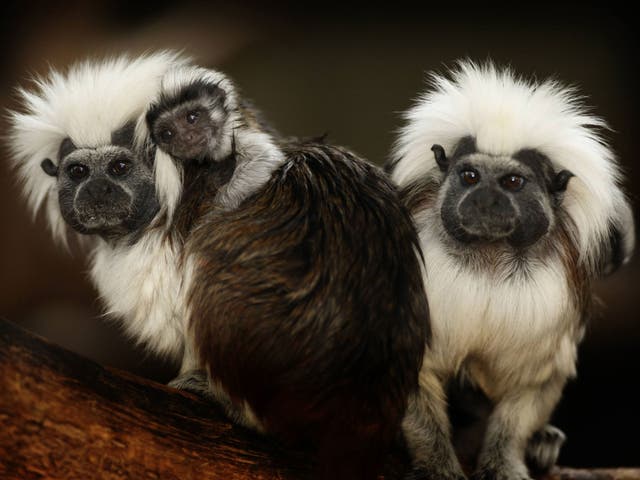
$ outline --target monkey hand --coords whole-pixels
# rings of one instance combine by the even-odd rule
[[[540,473],[548,473],[556,463],[559,456],[560,450],[566,439],[566,435],[559,429],[553,425],[547,424],[529,439],[526,450],[526,460],[529,467],[533,472]]]

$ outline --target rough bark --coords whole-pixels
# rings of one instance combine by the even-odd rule
[[[228,423],[215,407],[196,397],[115,369],[104,367],[45,341],[8,322],[0,320],[0,478],[22,480],[47,478],[54,479],[213,479],[276,479],[289,480],[310,478],[314,463],[311,455],[304,451],[287,448],[271,438],[265,438]],[[640,469],[592,470],[558,469],[548,480],[603,480],[640,479]],[[382,479],[400,479],[406,467],[406,460],[400,451],[390,455]]]

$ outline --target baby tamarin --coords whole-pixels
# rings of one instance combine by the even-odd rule
[[[380,171],[344,149],[315,143],[293,143],[282,147],[238,96],[231,82],[219,72],[198,68],[177,57],[163,54],[132,60],[86,64],[66,77],[54,73],[36,93],[24,93],[27,112],[13,116],[12,142],[17,164],[26,174],[32,207],[37,210],[44,198],[55,231],[64,231],[61,210],[79,211],[90,205],[91,230],[70,222],[77,232],[91,235],[91,275],[109,312],[121,318],[128,332],[157,353],[183,357],[181,374],[173,385],[205,389],[240,423],[294,441],[309,441],[319,450],[321,471],[327,478],[374,478],[386,450],[397,433],[409,395],[415,391],[428,327],[428,310],[422,282],[416,231],[393,186]],[[148,192],[148,185],[155,187],[148,208],[135,208],[137,192]],[[123,130],[128,134],[126,159],[111,137]],[[115,209],[110,197],[117,183],[128,199]],[[72,153],[61,147],[66,142],[77,147]],[[112,230],[114,223],[132,226]],[[132,215],[139,221],[122,221]],[[156,100],[147,111],[151,95]]]
[[[524,462],[526,446],[539,463],[554,463],[558,450],[539,451],[547,434],[561,441],[563,435],[546,425],[568,378],[575,376],[577,347],[593,309],[591,286],[594,279],[619,267],[629,259],[634,246],[634,225],[631,209],[619,184],[620,172],[614,156],[598,132],[605,122],[587,112],[573,92],[552,81],[537,84],[517,77],[510,71],[463,61],[449,77],[433,75],[433,86],[408,113],[389,167],[417,224],[425,257],[425,285],[430,304],[433,336],[421,373],[421,383],[430,392],[438,382],[463,381],[480,389],[494,403],[473,479],[530,479]],[[418,473],[427,478],[463,478],[463,473],[450,447],[443,394],[440,402],[424,401],[412,405],[404,428]]]

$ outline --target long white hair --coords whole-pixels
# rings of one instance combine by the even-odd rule
[[[162,51],[133,58],[123,55],[98,61],[88,60],[73,65],[64,73],[52,69],[46,77],[34,79],[35,90],[19,89],[22,106],[21,111],[9,113],[11,125],[9,140],[13,161],[23,186],[23,190],[34,215],[43,207],[55,238],[65,241],[66,228],[58,206],[56,179],[42,171],[41,162],[48,157],[57,165],[60,145],[65,138],[70,138],[74,145],[84,147],[97,147],[111,143],[111,133],[132,120],[142,125],[146,109],[158,92],[163,75],[170,69],[186,63],[187,59],[174,52]]]
[[[623,223],[633,220],[623,192],[619,187],[620,170],[614,155],[601,135],[606,126],[602,119],[590,113],[575,89],[566,87],[553,80],[537,82],[519,78],[510,68],[499,68],[490,62],[479,64],[467,60],[458,62],[455,67],[444,75],[434,74],[430,76],[429,88],[405,114],[406,124],[401,130],[392,154],[394,180],[402,187],[423,176],[438,178],[440,174],[430,149],[433,144],[440,144],[450,153],[461,138],[468,136],[474,137],[479,150],[493,155],[509,155],[526,148],[539,150],[549,158],[557,171],[564,169],[571,171],[575,176],[569,183],[563,205],[575,226],[574,239],[582,261],[593,267],[597,264],[601,247],[606,241],[613,226],[624,227]],[[631,251],[634,240],[632,225],[627,225],[623,240]]]

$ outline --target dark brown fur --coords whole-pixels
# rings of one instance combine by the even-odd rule
[[[176,210],[173,221],[173,231],[179,234],[180,239],[187,238],[194,226],[210,208],[209,202],[214,199],[219,189],[229,181],[236,165],[235,156],[229,156],[228,158],[216,163],[206,163],[202,164],[195,161],[184,162],[183,183],[183,190],[180,202]]]
[[[573,295],[573,301],[577,309],[581,314],[580,319],[582,324],[588,324],[594,314],[595,307],[594,296],[592,289],[592,281],[584,262],[580,262],[578,250],[569,232],[576,229],[565,215],[558,215],[559,224],[554,231],[552,237],[549,242],[555,245],[559,255],[563,262],[570,288]]]
[[[431,179],[421,179],[410,184],[400,191],[401,200],[410,212],[414,213],[424,211],[431,208],[437,197],[440,186],[437,182]]]
[[[235,209],[227,212],[203,205],[206,215],[198,223],[187,244],[188,254],[196,257],[197,265],[189,300],[192,310],[191,325],[202,362],[236,402],[246,400],[269,431],[291,441],[310,441],[318,447],[328,478],[374,478],[384,453],[397,434],[409,394],[418,388],[418,373],[428,332],[428,310],[418,258],[419,247],[415,230],[394,188],[379,170],[342,149],[318,144],[306,144],[287,147],[287,160],[262,190]]]

